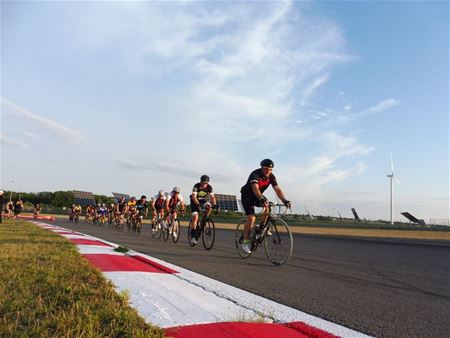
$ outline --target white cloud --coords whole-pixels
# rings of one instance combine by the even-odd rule
[[[364,111],[370,113],[381,112],[399,104],[400,102],[399,100],[395,99],[386,99],[371,107],[370,107]]]
[[[9,146],[21,148],[27,150],[29,149],[29,146],[26,144],[20,141],[13,139],[10,138],[3,135],[0,135],[0,143],[6,146]]]
[[[80,133],[54,121],[39,115],[31,112],[23,108],[11,101],[1,96],[1,103],[6,110],[5,113],[14,115],[24,119],[42,128],[47,131],[51,132],[59,136],[68,141],[79,143],[84,141],[84,139]],[[3,108],[2,111],[3,114]]]

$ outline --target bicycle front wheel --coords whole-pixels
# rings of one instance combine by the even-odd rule
[[[162,228],[162,236],[165,242],[166,241],[167,241],[169,237],[169,227],[170,226],[166,225]]]
[[[206,250],[210,250],[213,247],[215,239],[215,227],[214,223],[212,219],[209,218],[205,220],[205,225],[202,232],[202,239],[203,245]]]
[[[181,230],[180,223],[177,218],[173,221],[172,230],[172,239],[174,243],[177,243],[179,241],[180,235]]]
[[[240,257],[245,258],[249,257],[252,253],[247,253],[242,250],[242,244],[244,237],[244,228],[246,220],[246,218],[245,218],[241,220],[240,221],[237,226],[235,232],[235,242],[236,250],[238,253]]]
[[[277,265],[281,265],[287,262],[290,258],[292,254],[293,248],[293,238],[289,228],[285,221],[278,219],[272,219],[268,225],[268,231],[265,235],[264,244],[266,255],[268,259],[272,264]]]

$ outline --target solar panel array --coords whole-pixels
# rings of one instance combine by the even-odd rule
[[[75,204],[78,204],[83,206],[94,205],[95,203],[95,199],[93,194],[92,192],[74,191],[76,190],[73,191],[75,202]]]
[[[234,211],[238,211],[238,205],[236,195],[216,194],[213,195],[216,197],[216,201],[218,205],[220,210]]]
[[[114,192],[112,193],[114,197],[116,200],[116,202],[119,202],[120,201],[122,197],[124,197],[126,202],[128,202],[131,198],[131,196],[127,194],[115,193]]]

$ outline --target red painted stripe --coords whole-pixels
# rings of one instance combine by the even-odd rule
[[[71,241],[78,245],[91,245],[106,246],[110,246],[102,242],[96,240],[86,239],[74,238],[70,238]]]
[[[152,265],[129,256],[116,255],[106,254],[84,254],[83,256],[87,258],[91,263],[101,270],[106,272],[117,271],[137,271],[159,273],[167,273],[167,272]],[[129,278],[133,278],[131,274]]]
[[[151,265],[160,270],[163,272],[170,274],[178,273],[178,272],[160,264],[144,257],[134,255],[136,256],[130,256],[133,257],[133,258]]]
[[[285,324],[288,328],[295,330],[301,333],[306,335],[307,337],[316,338],[338,338],[338,336],[336,336],[325,331],[306,324],[302,322],[294,322]]]
[[[281,324],[261,323],[231,322],[224,322],[220,323],[202,324],[169,328],[165,332],[166,336],[177,338],[208,338],[212,337],[217,338],[228,338],[232,337],[247,338],[310,338],[310,336],[303,334],[297,330],[293,330]]]

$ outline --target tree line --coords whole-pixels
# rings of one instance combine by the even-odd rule
[[[20,199],[25,202],[34,205],[38,204],[45,205],[58,208],[68,207],[76,202],[72,191],[41,192],[35,193],[24,192],[4,191],[4,203],[10,200],[16,201]],[[115,198],[102,195],[94,195],[96,203],[115,203]]]

